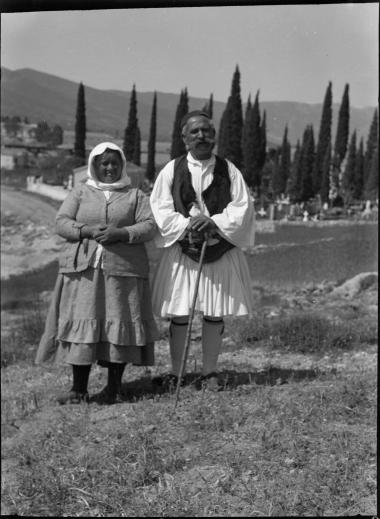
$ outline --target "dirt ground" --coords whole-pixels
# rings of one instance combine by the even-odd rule
[[[17,191],[6,186],[2,186],[1,191],[1,278],[6,279],[13,275],[17,275],[44,266],[57,258],[61,247],[61,241],[54,233],[55,217],[57,209],[52,203],[24,191]]]

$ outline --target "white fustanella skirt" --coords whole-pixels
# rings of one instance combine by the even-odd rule
[[[248,266],[244,253],[236,247],[227,252],[217,261],[210,263],[205,263],[202,268],[195,310],[201,312],[207,316],[219,317],[224,316],[240,316],[252,314],[252,291],[250,275]],[[165,317],[190,315],[199,264],[183,254],[178,242],[164,250],[164,251],[153,278],[152,296],[153,300],[153,312],[158,316]]]

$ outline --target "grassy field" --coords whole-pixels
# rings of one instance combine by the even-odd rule
[[[201,349],[199,315],[195,319],[187,374],[177,410],[173,413],[174,393],[153,386],[151,376],[168,372],[170,368],[168,349],[168,321],[158,320],[161,336],[156,345],[156,365],[149,369],[128,366],[123,379],[124,401],[119,405],[57,406],[56,395],[71,386],[70,368],[32,365],[43,328],[51,291],[56,277],[56,265],[2,282],[1,410],[2,414],[2,514],[26,516],[143,517],[333,516],[376,515],[377,285],[365,288],[353,298],[334,297],[334,288],[343,280],[359,272],[377,270],[377,225],[371,224],[329,227],[281,226],[273,233],[257,234],[257,250],[247,256],[251,270],[256,311],[252,319],[227,319],[219,365],[221,390],[216,392],[199,387]],[[106,371],[94,365],[88,387],[91,395],[104,387]],[[149,250],[153,270],[158,254],[153,248]]]
[[[342,281],[360,272],[377,270],[378,260],[378,226],[376,222],[372,224],[329,225],[323,226],[285,225],[278,226],[275,233],[257,234],[256,243],[257,247],[253,254],[248,257],[252,280],[257,284],[276,287],[280,286],[290,288],[312,282],[318,283],[324,280],[335,281]]]
[[[46,301],[37,301],[33,309],[15,312],[10,319],[3,342],[8,348],[8,359],[2,367],[2,513],[30,516],[145,517],[343,516],[376,514],[376,483],[377,287],[371,287],[353,301],[333,299],[331,285],[324,290],[297,291],[263,296],[252,320],[228,320],[220,361],[220,378],[225,385],[217,392],[201,389],[196,381],[200,368],[200,321],[196,318],[186,380],[175,414],[173,392],[159,390],[152,385],[151,375],[168,372],[167,321],[160,321],[161,338],[156,347],[156,365],[150,369],[128,367],[123,379],[124,399],[122,404],[107,406],[97,405],[57,406],[55,396],[70,385],[70,371],[64,367],[36,367],[32,362],[43,322]],[[89,393],[97,392],[105,383],[105,371],[95,366],[90,378]],[[282,311],[273,318],[273,309]]]

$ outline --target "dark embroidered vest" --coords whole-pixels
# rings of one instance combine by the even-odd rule
[[[230,187],[231,183],[228,171],[228,166],[227,161],[217,156],[213,173],[213,179],[210,185],[202,193],[202,198],[209,212],[210,216],[221,213],[231,200]],[[191,174],[188,168],[187,161],[187,154],[175,159],[174,168],[174,175],[172,187],[172,193],[175,210],[189,218],[189,212],[193,204],[196,200],[196,194],[191,181]],[[219,235],[217,235],[218,243],[206,247],[204,262],[209,263],[218,260],[226,252],[235,246]],[[201,246],[201,241],[198,244],[190,243],[188,235],[183,240],[179,240],[182,251],[195,261],[199,261]]]

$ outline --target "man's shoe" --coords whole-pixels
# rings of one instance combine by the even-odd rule
[[[202,375],[201,380],[201,384],[202,388],[207,389],[211,391],[219,391],[221,390],[221,386],[219,382],[218,372],[212,372],[206,375]]]
[[[109,388],[109,386],[105,386],[101,391],[93,396],[91,399],[100,404],[109,404],[122,403],[123,401],[121,390],[119,391]]]
[[[164,374],[166,375],[156,376],[152,378],[152,383],[154,386],[162,388],[166,390],[175,389],[178,383],[178,376],[177,376],[173,374]],[[183,384],[183,380],[182,378],[182,382]]]
[[[57,396],[57,400],[60,405],[72,404],[89,403],[89,396],[88,392],[80,393],[72,390]]]

